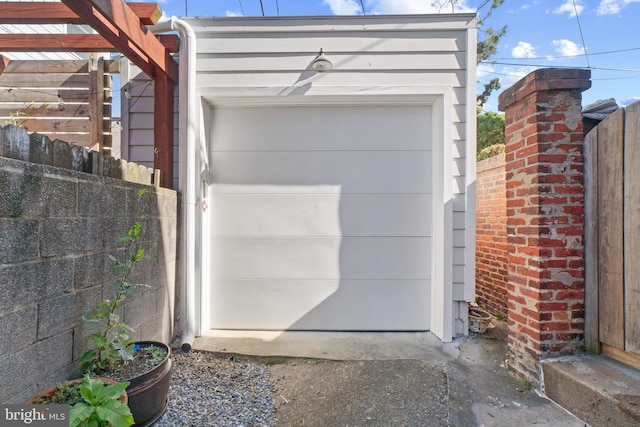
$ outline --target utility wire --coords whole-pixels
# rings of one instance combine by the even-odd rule
[[[279,5],[279,4],[278,0],[275,0],[276,6],[277,16],[280,16]]]
[[[479,64],[488,65],[495,65],[493,64],[502,65],[515,66],[522,67],[522,66],[543,68],[551,66],[548,64],[526,64],[514,63],[491,61],[483,61]],[[583,67],[586,69],[596,70],[611,71],[636,72],[640,73],[640,69],[626,68],[603,67],[593,66]],[[571,66],[554,66],[554,68],[576,68]]]
[[[553,59],[576,58],[583,55],[559,55],[557,56],[533,57],[522,58],[504,57],[497,57],[492,59],[501,60],[507,60],[524,61],[528,60]],[[593,52],[589,53],[589,56],[595,56],[609,54],[622,53],[631,51],[640,50],[640,47],[634,47],[636,48],[631,48],[615,50],[599,52]]]
[[[265,16],[263,4],[263,2],[264,1],[260,0],[260,4],[263,18]]]
[[[587,50],[581,24],[577,7],[576,2],[577,1],[573,0],[573,4],[576,18],[579,29],[581,39],[584,51],[584,55],[587,63],[587,66],[590,68],[589,56],[588,55]]]
[[[364,0],[360,0],[360,4],[362,9],[363,15],[366,15],[366,12],[365,7],[363,1]]]
[[[238,0],[240,7],[242,15],[245,16],[244,9],[243,10],[242,0]]]

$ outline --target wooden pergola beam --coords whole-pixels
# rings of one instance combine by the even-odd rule
[[[156,23],[162,13],[157,5],[126,3],[122,0],[62,0],[62,3],[50,2],[3,2],[0,17],[0,24],[41,23],[65,22],[90,25],[99,35],[6,34],[0,36],[0,51],[82,51],[86,52],[119,51],[128,58],[145,73],[154,79],[155,87],[154,112],[154,167],[161,170],[161,186],[171,188],[173,178],[173,110],[174,88],[178,80],[178,65],[169,54],[178,50],[178,38],[174,36],[154,36],[145,25]],[[0,56],[0,74],[9,63],[6,59]],[[139,14],[144,14],[146,18],[140,18]]]
[[[2,55],[0,55],[0,76],[8,66],[10,62],[10,60],[4,56]]]
[[[42,34],[0,34],[0,51],[7,52],[58,52],[62,51],[81,52],[112,52],[120,50],[99,34],[48,34],[45,36]],[[179,45],[179,38],[175,35],[169,35],[158,36],[159,43],[165,48],[167,52],[174,53],[178,51]]]
[[[178,66],[155,35],[150,32],[145,26],[141,25],[140,20],[127,5],[123,0],[61,0],[67,6],[81,17],[85,23],[89,24],[114,46],[147,74],[151,77],[155,77],[158,72],[167,74],[173,82],[178,82]]]
[[[81,24],[85,23],[78,15],[63,3],[53,2],[2,2],[2,13],[0,13],[0,24]],[[129,7],[144,25],[153,25],[157,23],[162,14],[161,8],[155,3],[127,3]]]

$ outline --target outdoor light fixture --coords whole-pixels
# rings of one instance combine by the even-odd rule
[[[311,64],[312,69],[318,72],[323,72],[331,70],[333,65],[331,61],[326,57],[322,49],[321,48],[319,53],[316,57]]]

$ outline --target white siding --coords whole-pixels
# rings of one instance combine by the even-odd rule
[[[197,86],[200,96],[214,107],[228,98],[278,98],[316,96],[340,87],[364,94],[373,87],[377,94],[392,94],[404,91],[428,93],[430,88],[440,88],[433,92],[446,93],[447,109],[436,117],[445,121],[440,149],[449,163],[442,166],[446,181],[441,183],[446,205],[444,223],[447,228],[442,236],[447,245],[443,259],[446,265],[443,280],[449,284],[442,294],[445,336],[466,331],[464,301],[472,301],[474,294],[474,230],[475,132],[475,17],[471,14],[335,17],[230,18],[185,18],[197,34]],[[152,139],[135,134],[138,124],[149,135],[149,118],[132,115],[129,123],[132,152],[147,157],[149,152],[141,151],[141,145],[152,144]],[[310,64],[321,48],[334,65],[328,73],[315,73]],[[142,98],[132,111],[146,104]]]

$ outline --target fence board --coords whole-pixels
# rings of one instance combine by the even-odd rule
[[[585,218],[585,350],[594,353],[599,353],[598,318],[598,284],[599,268],[598,245],[598,212],[597,208],[598,194],[598,174],[597,170],[598,158],[597,154],[598,142],[597,138],[598,132],[595,128],[585,138],[583,154],[584,154]]]
[[[92,125],[91,121],[87,119],[49,120],[28,119],[21,123],[21,126],[26,129],[30,133],[35,132],[48,134],[54,132],[61,132],[68,133],[79,132],[88,133]],[[87,135],[84,135],[84,139],[87,140]]]
[[[66,103],[74,102],[89,103],[88,90],[68,89],[63,88],[57,89],[47,89],[43,88],[33,89],[11,88],[0,89],[0,102],[4,102],[41,103],[58,103],[58,93]]]
[[[53,73],[88,73],[89,71],[87,60],[49,60],[45,61],[37,60],[11,60],[3,71],[2,74],[25,74],[44,73],[48,74]],[[104,72],[108,74],[111,73],[115,74],[120,72],[120,60],[104,60]]]
[[[634,259],[640,252],[640,169],[637,164],[640,157],[640,102],[626,107],[625,126],[624,173],[625,177],[624,188],[624,245],[625,257],[629,262],[625,262],[624,294],[625,308],[625,350],[640,354],[640,263]]]
[[[47,88],[89,88],[89,74],[71,74],[63,73],[41,74],[17,74],[3,73],[0,77],[0,85],[11,88],[24,87]]]
[[[623,200],[623,163],[624,109],[620,109],[607,118],[597,129],[598,135],[598,181],[600,188],[598,195],[599,253],[600,257],[599,282],[599,310],[598,314],[600,321],[599,329],[600,341],[606,344],[620,349],[624,348],[624,308],[623,233],[624,229]]]
[[[37,117],[88,117],[89,111],[89,104],[72,104],[66,103],[61,106],[57,103],[48,103],[18,104],[12,105],[4,104],[0,104],[0,118],[8,118],[11,116],[21,119],[25,119]]]

